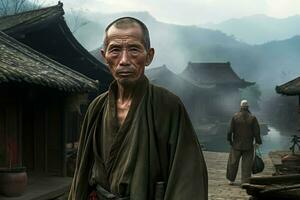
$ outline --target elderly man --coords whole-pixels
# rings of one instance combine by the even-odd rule
[[[165,89],[150,84],[144,73],[145,67],[151,63],[154,55],[154,49],[151,48],[148,30],[144,23],[134,18],[124,17],[114,21],[106,28],[103,47],[101,53],[115,80],[110,86],[108,92],[100,95],[90,105],[84,120],[80,140],[75,174],[69,196],[69,200],[98,199],[113,199],[148,200],[158,199],[171,200],[204,200],[208,199],[207,178],[207,170],[200,146],[189,118],[184,107],[179,98]]]
[[[254,140],[257,147],[262,143],[260,135],[260,130],[258,122],[255,116],[251,114],[247,100],[242,100],[240,105],[241,107],[239,112],[235,114],[231,121],[230,128],[228,133],[227,138],[231,146],[228,162],[227,169],[227,175],[226,175],[230,185],[233,185],[237,175],[240,158],[242,157],[242,163],[241,182],[245,183],[250,176],[251,178],[251,173],[254,153],[253,144]]]

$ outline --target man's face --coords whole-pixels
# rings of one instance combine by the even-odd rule
[[[107,33],[106,44],[106,49],[101,49],[101,53],[106,63],[109,67],[112,75],[118,83],[122,85],[126,85],[134,83],[138,80],[144,75],[144,71],[145,67],[149,65],[153,59],[154,51],[152,48],[147,51],[144,45],[143,40],[143,36],[141,28],[137,25],[133,25],[125,28],[119,29],[114,26],[110,27]]]

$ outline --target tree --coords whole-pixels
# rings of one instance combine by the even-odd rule
[[[89,24],[89,20],[88,22],[85,18],[82,17],[81,12],[82,12],[81,10],[77,11],[75,11],[72,9],[70,9],[69,17],[67,18],[67,22],[70,28],[72,33],[75,34],[79,29],[88,24]]]
[[[23,12],[33,10],[39,9],[43,7],[44,7],[46,0],[0,0],[0,16],[12,15]],[[85,19],[85,18],[81,16],[81,10],[74,11],[72,8],[67,19],[67,21],[72,33],[74,34],[81,28],[89,23],[89,21]]]
[[[15,14],[26,11],[37,9],[41,8],[44,4],[45,0],[30,0],[32,1],[26,0],[0,0],[0,16],[12,15]]]

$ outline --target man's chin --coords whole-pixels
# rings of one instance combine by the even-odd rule
[[[126,78],[122,78],[116,81],[118,82],[118,83],[123,86],[130,86],[134,85],[137,81],[138,80]]]
[[[130,87],[136,85],[139,81],[140,80],[143,78],[141,77],[137,78],[119,78],[117,81],[119,84],[125,87]]]

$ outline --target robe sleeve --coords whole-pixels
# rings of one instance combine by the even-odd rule
[[[229,129],[227,135],[227,140],[230,144],[231,146],[232,144],[232,135],[234,131],[234,127],[235,123],[234,124],[235,120],[234,122],[234,116],[231,120]]]
[[[255,139],[255,143],[258,144],[262,144],[262,142],[260,134],[260,129],[259,124],[256,117],[254,117],[253,122],[253,130]]]
[[[97,98],[90,104],[86,113],[82,124],[77,155],[75,172],[69,194],[68,200],[76,200],[87,199],[89,186],[89,174],[92,161],[91,149],[92,147],[92,140],[91,138],[92,134],[90,134],[91,126],[99,110],[99,108],[103,95]]]
[[[172,114],[173,116],[171,131],[169,142],[169,150],[170,156],[169,173],[168,180],[167,180],[165,193],[164,200],[208,200],[208,180],[206,164],[204,158],[201,148],[194,130],[190,120],[186,111],[182,103],[180,102],[177,109],[173,110]]]

